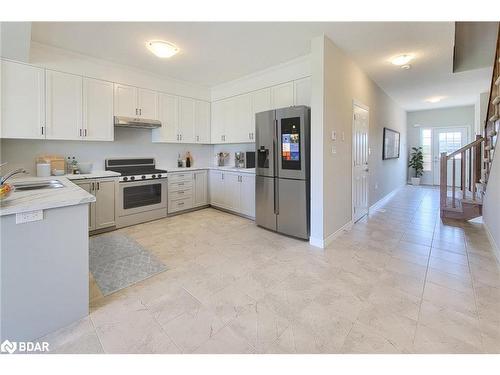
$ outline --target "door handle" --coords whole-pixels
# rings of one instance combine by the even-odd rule
[[[274,197],[274,212],[277,216],[279,213],[279,188],[278,183],[279,185],[278,179],[275,179],[274,184],[274,190],[275,188]]]

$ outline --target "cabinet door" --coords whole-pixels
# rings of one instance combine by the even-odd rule
[[[179,110],[179,104],[178,97],[161,93],[159,95],[158,118],[161,122],[161,127],[152,130],[152,138],[153,142],[178,142],[178,138],[179,132],[178,128],[179,116],[178,114]]]
[[[137,107],[139,111],[139,117],[146,119],[158,119],[158,93],[154,91],[145,89],[137,89]]]
[[[211,135],[210,134],[210,103],[208,102],[197,100],[195,104],[195,142],[200,143],[209,144]]]
[[[130,86],[119,84],[114,84],[114,115],[118,116],[133,117],[138,117],[137,96],[137,88]]]
[[[269,88],[264,89],[253,92],[252,97],[252,104],[253,114],[273,109],[272,108],[271,95],[271,89]]]
[[[82,77],[70,74],[52,71],[46,71],[46,99],[47,139],[77,140],[83,135],[82,122]]]
[[[311,77],[307,77],[299,80],[294,81],[294,105],[303,105],[310,106],[311,100]]]
[[[236,129],[237,120],[236,103],[235,98],[230,98],[223,101],[223,111],[222,116],[223,130],[223,134],[222,143],[238,143],[237,137],[239,136],[237,128]]]
[[[292,106],[294,105],[294,89],[293,82],[287,82],[289,83],[282,84],[271,88],[272,108],[275,109]]]
[[[95,209],[95,229],[99,229],[109,227],[115,225],[115,180],[98,180],[94,183],[96,184],[95,189],[96,200]]]
[[[229,103],[230,108],[228,108],[227,112],[230,117],[226,125],[226,132],[228,140],[233,143],[237,143],[252,142],[252,134],[253,130],[252,117],[252,99],[251,94],[246,94],[237,96],[231,99]]]
[[[194,143],[195,112],[195,102],[193,99],[181,97],[179,100],[179,127],[180,141],[183,143]]]
[[[0,138],[25,138],[30,139],[45,138],[45,74],[43,69],[21,64],[5,61],[1,61],[1,99]]]
[[[239,175],[232,173],[227,173],[223,172],[223,179],[224,189],[223,187],[224,195],[224,206],[228,209],[234,211],[239,212],[240,208],[240,188]]]
[[[194,181],[193,204],[194,207],[202,206],[208,204],[207,195],[207,170],[202,170],[200,171],[195,171],[193,174]]]
[[[224,190],[223,192],[224,187],[223,174],[221,171],[211,170],[209,174],[209,186],[210,204],[215,206],[224,207]]]
[[[252,217],[255,217],[255,176],[250,174],[242,174],[240,177],[240,212],[245,215]]]
[[[89,231],[95,230],[95,202],[89,204],[88,209],[89,207],[89,216],[88,214],[89,220]],[[78,186],[90,194],[91,194],[95,195],[95,191],[92,189],[95,184],[95,182],[91,182],[85,181],[79,182],[80,181],[76,182],[77,187]]]
[[[211,143],[217,144],[218,143],[224,143],[225,121],[225,114],[226,100],[220,100],[222,101],[213,102],[211,105],[211,124],[210,128],[211,132]]]
[[[113,141],[114,137],[113,108],[113,84],[109,82],[87,78],[83,78],[83,139],[94,141]]]

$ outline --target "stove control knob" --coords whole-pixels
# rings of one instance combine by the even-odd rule
[[[163,176],[160,174],[159,173],[157,177],[160,178]]]
[[[151,177],[154,179],[155,177],[156,179],[156,175],[154,173]]]
[[[128,177],[123,177],[123,181],[128,181]]]
[[[147,178],[146,177],[145,175],[141,175],[143,176],[141,177],[143,180]]]
[[[134,181],[135,179],[134,175],[133,177],[132,175],[130,178],[131,181]]]

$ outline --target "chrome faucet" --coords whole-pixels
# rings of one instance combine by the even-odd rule
[[[0,178],[0,185],[3,185],[8,179],[17,174],[26,173],[27,173],[25,169],[23,168],[19,168],[8,173]]]

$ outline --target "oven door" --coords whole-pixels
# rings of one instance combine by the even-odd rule
[[[166,209],[167,205],[167,179],[162,179],[158,180],[153,180],[134,182],[123,182],[119,183],[119,195],[118,216],[124,216],[159,209]]]

